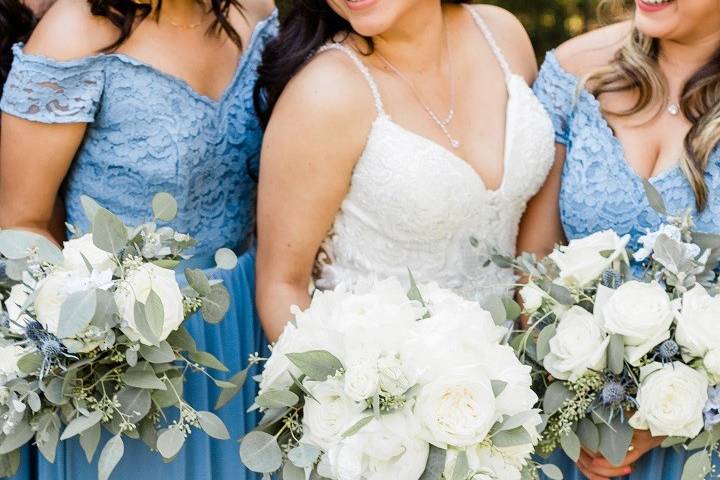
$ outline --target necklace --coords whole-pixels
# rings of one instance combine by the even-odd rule
[[[418,101],[430,117],[444,133],[453,149],[457,149],[461,146],[461,142],[451,134],[448,128],[454,117],[455,113],[455,79],[451,53],[450,52],[447,26],[445,23],[445,35],[449,74],[451,79],[451,102],[449,111],[447,115],[444,119],[440,119],[436,113],[430,108],[419,93],[410,79],[405,75],[383,55],[376,51],[376,55],[405,83],[406,83]]]
[[[171,20],[167,21],[171,26],[182,29],[194,29],[202,25],[202,21],[190,24],[185,24],[177,23]]]
[[[680,108],[678,104],[670,102],[667,108],[667,112],[672,116],[676,116],[680,113]]]

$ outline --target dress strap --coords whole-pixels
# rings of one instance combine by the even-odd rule
[[[338,50],[344,53],[350,58],[366,80],[372,93],[378,115],[383,117],[387,116],[385,112],[379,89],[372,75],[366,66],[352,49],[344,45],[337,43],[331,43],[320,48],[317,53],[321,53],[330,50]]]
[[[509,80],[512,75],[512,71],[502,51],[498,45],[493,34],[485,21],[472,6],[465,4],[464,6],[470,14],[486,39],[500,66],[507,80]]]

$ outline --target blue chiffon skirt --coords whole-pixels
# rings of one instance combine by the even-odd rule
[[[643,456],[634,464],[632,473],[628,476],[618,477],[623,480],[680,480],[686,458],[694,452],[690,453],[669,448],[656,448]],[[586,480],[585,476],[578,470],[574,462],[561,450],[557,450],[546,460],[541,463],[552,463],[560,468],[564,476],[564,480]],[[720,461],[714,457],[713,462],[715,470],[720,468]],[[540,474],[541,479],[547,480],[547,476]]]
[[[172,462],[165,463],[159,453],[150,451],[142,441],[124,437],[125,453],[109,480],[248,480],[257,478],[255,474],[247,471],[240,462],[238,440],[257,425],[257,416],[246,412],[256,396],[256,383],[249,377],[245,387],[230,403],[215,413],[221,417],[230,431],[231,439],[223,441],[210,438],[202,430],[194,429],[183,449]],[[255,280],[255,250],[241,256],[236,268],[231,271],[205,270],[210,277],[222,279],[231,296],[231,307],[222,323],[214,325],[206,323],[196,314],[186,324],[199,349],[210,352],[228,367],[228,373],[210,371],[217,378],[226,379],[246,367],[248,355],[255,352],[267,353],[267,344],[254,308]],[[110,435],[105,431],[92,463],[88,464],[77,437],[60,444],[54,465],[48,462],[32,447],[23,448],[20,470],[13,480],[97,480],[97,461],[102,447]],[[220,390],[205,375],[189,372],[185,386],[185,398],[195,409],[212,411]]]

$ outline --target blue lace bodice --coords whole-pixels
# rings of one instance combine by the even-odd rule
[[[535,92],[548,111],[555,126],[557,142],[566,146],[567,153],[563,169],[560,196],[560,209],[563,226],[568,239],[578,238],[606,229],[613,229],[620,234],[631,234],[630,248],[637,249],[637,241],[648,229],[655,230],[662,221],[648,203],[641,179],[627,163],[623,147],[602,115],[598,100],[587,89],[579,89],[579,80],[560,65],[554,53],[549,51],[534,88]],[[680,212],[690,208],[699,231],[720,232],[720,149],[716,149],[711,157],[705,176],[710,191],[708,206],[702,213],[697,213],[692,187],[678,166],[651,178],[650,181],[662,195],[670,212]]]
[[[192,234],[198,241],[195,254],[209,254],[221,247],[238,248],[247,242],[254,230],[254,207],[262,132],[253,107],[252,93],[263,46],[276,32],[277,12],[256,27],[230,84],[218,102],[198,94],[184,81],[122,54],[103,54],[74,61],[61,62],[23,53],[21,44],[14,47],[15,57],[0,106],[3,111],[15,116],[42,123],[88,123],[87,132],[65,180],[63,190],[68,222],[87,230],[88,226],[80,202],[80,195],[90,196],[131,224],[152,219],[151,201],[156,192],[171,192],[179,203],[178,216],[173,225],[177,230]]]

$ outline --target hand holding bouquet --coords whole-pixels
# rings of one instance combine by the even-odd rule
[[[225,367],[211,354],[197,350],[194,342],[183,326],[184,319],[200,309],[206,321],[219,322],[230,304],[227,290],[217,282],[210,281],[201,270],[185,270],[189,287],[182,291],[173,269],[187,256],[184,251],[195,244],[191,237],[159,225],[155,221],[172,221],[178,206],[169,194],[158,194],[153,201],[155,220],[135,227],[127,227],[120,219],[88,198],[82,200],[93,231],[65,242],[62,251],[42,236],[22,231],[0,230],[0,249],[7,274],[0,287],[5,307],[0,320],[0,476],[10,476],[18,469],[21,446],[33,442],[47,460],[53,463],[58,442],[78,435],[89,462],[95,454],[103,427],[114,435],[102,449],[99,462],[99,479],[106,480],[123,455],[123,436],[139,439],[169,460],[177,454],[194,426],[217,438],[228,438],[227,429],[215,414],[196,410],[183,399],[183,383],[187,371],[197,371],[209,376],[208,368],[224,371]],[[232,267],[234,253],[223,251],[218,254],[219,263]],[[239,390],[235,384],[216,380],[217,385],[231,393]]]

